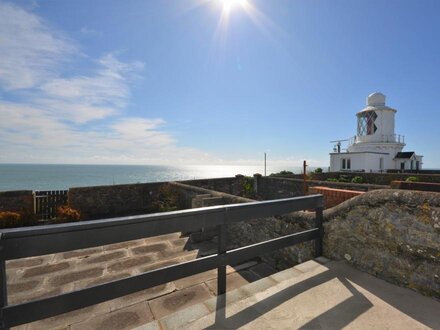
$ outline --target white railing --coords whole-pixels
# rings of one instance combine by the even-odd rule
[[[405,143],[405,139],[404,135],[397,134],[394,134],[390,135],[380,135],[380,138],[375,137],[372,141],[367,141],[369,142],[386,143],[399,143],[403,144]],[[349,139],[349,145],[350,145],[361,142],[367,142],[362,139],[365,136],[359,137],[360,136],[355,136]]]

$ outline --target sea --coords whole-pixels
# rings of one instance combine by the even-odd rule
[[[76,187],[154,182],[210,178],[229,177],[239,174],[251,176],[256,173],[264,174],[264,166],[222,165],[178,166],[144,165],[82,165],[38,164],[0,164],[0,191],[21,190],[61,190]],[[277,166],[267,166],[267,175],[285,170],[291,171],[295,173],[301,173],[301,167]]]

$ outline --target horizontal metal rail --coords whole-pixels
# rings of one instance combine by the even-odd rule
[[[14,229],[1,231],[0,252],[2,285],[2,305],[0,318],[2,327],[9,327],[31,322],[82,308],[192,275],[216,268],[220,270],[228,264],[235,264],[279,249],[310,240],[321,243],[322,231],[322,194],[302,197],[252,203],[236,204],[140,216],[109,219],[79,223]],[[4,260],[58,252],[125,241],[179,231],[187,231],[208,227],[218,226],[223,228],[230,223],[279,215],[299,210],[317,209],[316,228],[236,249],[227,251],[222,247],[217,254],[162,268],[131,277],[56,296],[14,305],[7,306],[6,281],[4,274]],[[226,273],[219,273],[219,284],[224,283],[218,294],[226,293]],[[219,240],[225,247],[226,241],[225,229],[219,231],[220,235]],[[316,255],[321,252],[317,248]]]
[[[1,235],[0,244],[0,259],[7,260],[68,251],[72,250],[105,245],[181,231],[189,232],[203,228],[243,221],[258,218],[262,218],[284,214],[295,211],[322,207],[322,195],[311,195],[309,196],[299,197],[268,201],[225,205],[153,214],[115,218],[82,222],[9,229],[0,231]]]

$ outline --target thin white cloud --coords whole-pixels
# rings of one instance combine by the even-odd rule
[[[117,135],[117,138],[134,143],[134,144],[143,143],[147,140],[151,147],[161,147],[173,143],[174,141],[171,136],[158,130],[165,122],[161,119],[130,118],[126,118],[110,126]]]
[[[101,66],[94,76],[81,76],[66,78],[54,79],[42,85],[41,89],[48,97],[59,98],[65,100],[76,100],[79,98],[90,104],[103,104],[107,103],[117,107],[121,107],[125,105],[125,100],[130,96],[129,87],[127,84],[129,75],[143,68],[143,65],[139,62],[129,63],[131,64],[124,63],[116,59],[113,54],[107,54],[98,61]]]
[[[61,33],[50,27],[42,20],[37,16],[17,6],[8,3],[0,2],[0,87],[6,90],[14,90],[18,89],[31,88],[48,79],[56,74],[57,67],[65,60],[67,55],[79,52],[74,42],[66,37]]]
[[[102,34],[103,33],[94,29],[92,29],[86,26],[84,26],[80,29],[80,33],[86,36],[94,37],[97,36],[101,36]]]
[[[156,164],[177,163],[212,162],[213,158],[207,154],[191,148],[176,147],[172,136],[159,130],[164,123],[162,119],[128,118],[121,120],[117,120],[109,125],[97,126],[87,130],[81,130],[61,121],[49,111],[29,105],[12,103],[0,102],[0,118],[8,120],[0,120],[0,162],[40,162],[63,163],[118,163],[139,164],[143,163]]]
[[[75,63],[75,57],[79,50],[76,43],[52,27],[32,12],[11,4],[0,2],[0,86],[4,95],[0,103],[0,162],[100,163],[129,163],[134,164],[145,163],[156,164],[213,162],[217,160],[205,153],[198,150],[178,146],[174,137],[163,129],[167,123],[161,118],[130,117],[125,113],[131,97],[130,86],[138,77],[144,65],[140,62],[127,63],[119,60],[114,53],[107,54],[96,60],[89,59],[81,54],[81,59],[90,61],[87,72],[81,72],[78,66],[76,75],[66,75],[61,68],[60,63]]]
[[[44,84],[40,87],[43,97],[40,97],[34,101],[43,106],[59,111],[63,114],[63,118],[79,123],[84,123],[88,121],[102,119],[118,113],[118,110],[125,107],[130,96],[129,84],[137,74],[143,68],[143,64],[139,62],[127,63],[120,62],[113,54],[107,54],[97,61],[99,67],[93,75],[53,79]]]

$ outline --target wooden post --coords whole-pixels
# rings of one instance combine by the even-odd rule
[[[304,160],[303,163],[303,195],[307,195],[308,191],[307,182],[307,173],[306,166],[307,168],[306,160]]]
[[[264,153],[264,176],[266,176],[266,153]]]

